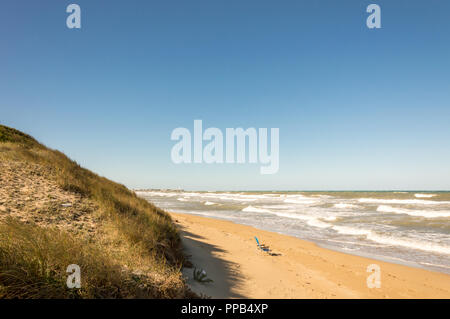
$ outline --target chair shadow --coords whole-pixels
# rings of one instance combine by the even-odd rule
[[[283,255],[281,253],[277,253],[273,252],[272,251],[268,245],[264,244],[261,244],[259,245],[262,249],[260,250],[263,251],[262,248],[263,249],[267,249],[269,251],[264,251],[266,253],[271,256],[279,256]]]

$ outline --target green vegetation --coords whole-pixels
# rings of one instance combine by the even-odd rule
[[[33,145],[37,146],[40,144],[30,136],[17,130],[1,125],[0,126],[0,143],[10,142],[13,143],[30,146]]]
[[[26,223],[10,218],[4,218],[0,223],[0,298],[180,298],[193,297],[182,277],[180,270],[184,261],[179,237],[176,228],[168,214],[144,200],[138,197],[124,186],[99,176],[77,164],[58,151],[48,149],[29,136],[14,129],[0,125],[0,164],[10,161],[36,164],[41,168],[38,174],[57,184],[64,190],[88,199],[96,209],[92,213],[98,222],[98,232],[93,236],[83,236],[69,230],[57,229],[51,225],[42,226]],[[82,285],[80,289],[67,289],[66,284],[66,267],[71,264],[78,264],[82,270]]]

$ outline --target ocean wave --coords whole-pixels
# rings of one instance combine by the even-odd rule
[[[216,203],[208,201],[204,202],[204,205],[210,206],[211,205],[215,205]]]
[[[358,228],[349,227],[345,226],[333,226],[332,229],[336,230],[338,233],[343,234],[359,236],[363,236],[368,240],[382,244],[393,246],[398,246],[425,251],[442,254],[450,255],[450,247],[441,245],[434,243],[423,241],[419,241],[410,239],[400,238],[392,236],[378,234],[370,230]]]
[[[307,224],[314,227],[323,228],[328,228],[332,226],[331,224],[320,221],[318,218],[311,218],[311,219],[307,221]]]
[[[249,195],[242,194],[220,193],[210,192],[206,193],[192,192],[184,192],[182,193],[176,193],[172,195],[168,195],[164,193],[160,194],[161,193],[154,193],[155,195],[162,196],[172,197],[173,196],[180,195],[189,198],[196,197],[206,199],[226,200],[243,201],[255,201],[259,199],[265,199],[265,194],[258,195],[254,195],[248,194]]]
[[[252,202],[258,200],[256,199],[248,199],[232,198],[218,198],[221,199],[230,200],[244,202]]]
[[[241,210],[244,212],[265,213],[275,215],[281,217],[301,220],[305,221],[307,225],[319,228],[328,228],[332,226],[331,224],[321,221],[322,218],[318,217],[299,214],[291,213],[276,212],[258,207],[252,206],[248,206]],[[198,214],[207,215],[211,215],[209,212],[208,214],[196,212],[194,213]],[[329,220],[334,220],[336,217],[331,216]]]
[[[428,266],[438,267],[450,269],[450,267],[448,265],[436,264],[425,262],[419,262],[420,264]]]
[[[318,202],[317,200],[301,199],[285,199],[284,201],[285,203],[300,204],[308,205],[309,204],[314,204]]]
[[[273,212],[271,213],[280,217],[282,217],[294,219],[305,220],[309,220],[314,217],[299,214],[291,213],[275,212]]]
[[[259,207],[271,209],[291,210],[295,209],[295,206],[291,205],[275,204],[271,204],[273,205],[262,205]]]
[[[414,196],[417,198],[430,198],[436,196],[435,194],[415,194]]]
[[[367,236],[372,232],[369,230],[363,229],[350,227],[346,226],[333,226],[332,229],[333,229],[339,233],[342,234],[360,236]]]
[[[414,204],[433,205],[437,205],[450,204],[450,201],[433,201],[429,200],[409,199],[386,199],[366,198],[360,198],[358,201],[362,203],[369,203],[390,204]]]
[[[248,212],[265,213],[273,213],[272,211],[265,209],[252,206],[248,206],[241,210],[244,212]]]
[[[419,211],[393,207],[385,205],[380,205],[377,209],[378,212],[394,213],[399,214],[406,214],[412,216],[418,217],[433,218],[441,218],[450,217],[450,211],[437,211],[423,210]]]
[[[421,250],[435,253],[444,254],[450,255],[450,247],[441,245],[434,243],[409,239],[397,238],[399,237],[381,235],[371,232],[367,237],[369,240],[388,245],[396,246],[400,246],[408,248]]]
[[[360,206],[352,204],[338,203],[339,204],[334,204],[334,207],[337,208],[343,209],[348,208],[359,208]]]
[[[192,192],[183,192],[182,195],[186,197],[202,196],[202,193]]]
[[[319,194],[317,195],[310,195],[314,198],[316,198],[327,199],[334,198],[334,196],[329,195],[325,195]]]
[[[234,196],[224,195],[222,196],[211,196],[208,198],[213,198],[219,200],[229,200],[243,202],[252,202],[258,200],[258,198],[245,198],[237,196]]]
[[[328,242],[332,242],[348,244],[361,246],[372,247],[384,247],[387,245],[377,244],[373,244],[363,243],[360,241],[357,242],[353,241],[347,241],[331,239],[327,239]]]
[[[178,196],[181,194],[179,193],[170,193],[166,192],[148,191],[137,191],[136,194],[144,196],[154,196],[169,197],[173,197]]]
[[[332,226],[331,224],[324,222],[320,220],[322,218],[318,217],[310,216],[306,215],[290,213],[277,212],[273,212],[271,213],[277,216],[286,218],[295,219],[306,221],[306,223],[310,226],[321,228],[328,228]]]

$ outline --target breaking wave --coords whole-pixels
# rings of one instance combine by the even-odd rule
[[[401,208],[393,207],[385,205],[380,205],[377,209],[378,212],[394,213],[399,214],[406,214],[412,216],[418,217],[433,218],[443,218],[450,217],[450,211],[441,211],[419,210],[413,210]]]
[[[435,194],[415,194],[414,196],[417,198],[430,198],[436,196]]]
[[[352,204],[338,203],[339,204],[334,204],[334,207],[337,208],[341,209],[352,208],[359,208],[359,206],[357,205]]]
[[[388,199],[366,198],[362,198],[358,200],[358,201],[362,203],[370,203],[391,204],[411,204],[432,205],[437,205],[450,204],[450,201],[433,201],[429,200],[409,199]]]

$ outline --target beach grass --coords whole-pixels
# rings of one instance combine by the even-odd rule
[[[83,168],[59,151],[49,149],[24,133],[8,127],[0,125],[0,160],[5,166],[8,162],[32,164],[40,169],[32,171],[58,185],[63,191],[75,194],[92,204],[92,216],[97,221],[95,235],[90,236],[67,229],[58,228],[51,224],[41,225],[23,221],[12,217],[3,218],[0,222],[0,298],[184,298],[192,295],[185,283],[180,270],[185,262],[177,229],[167,213],[138,197],[124,186],[109,180]],[[69,289],[66,285],[67,274],[66,269],[69,264],[77,264],[81,267],[82,285],[80,289]],[[9,199],[4,197],[2,201],[7,203]]]

